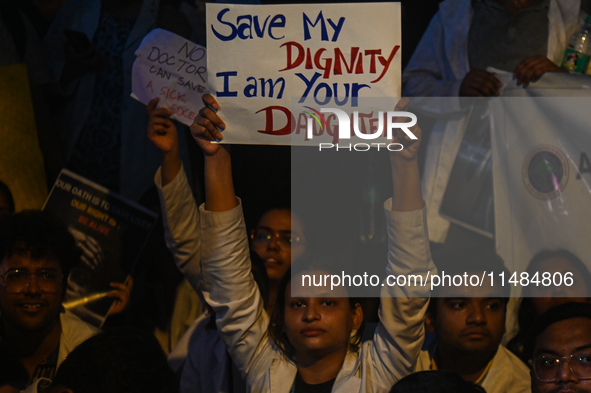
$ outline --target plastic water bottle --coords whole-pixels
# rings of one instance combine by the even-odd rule
[[[589,64],[591,49],[591,16],[588,16],[585,20],[584,24],[578,32],[573,35],[569,44],[565,51],[564,57],[562,62],[561,67],[573,72],[581,73],[585,73]]]

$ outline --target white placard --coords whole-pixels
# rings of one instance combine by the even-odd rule
[[[360,99],[370,97],[382,99],[400,97],[401,77],[401,62],[400,3],[328,4],[253,6],[207,3],[208,78],[210,88],[222,108],[221,115],[227,126],[224,143],[297,145],[306,144],[306,126],[309,116],[323,108],[345,108],[355,110]],[[324,121],[313,121],[319,138],[335,129],[335,116]],[[297,107],[305,107],[307,114],[298,111]]]
[[[171,117],[186,125],[191,125],[195,117],[203,106],[201,96],[207,92],[207,61],[205,48],[171,32],[158,28],[150,32],[144,39],[136,52],[137,57],[133,65],[132,74],[132,97],[137,100],[147,105],[150,100],[156,97],[160,98],[159,106],[166,106],[174,113]]]

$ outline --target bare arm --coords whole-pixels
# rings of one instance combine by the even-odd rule
[[[390,158],[393,186],[392,211],[401,211],[401,212],[418,210],[423,208],[424,204],[421,193],[420,180],[417,157],[421,138],[421,130],[418,126],[414,126],[411,130],[419,140],[411,140],[406,134],[399,132],[396,138],[396,142],[402,143],[405,147],[402,151],[390,153]],[[408,99],[403,99],[396,105],[396,110],[404,110],[408,104]]]
[[[217,140],[222,140],[223,136],[219,129],[225,129],[225,124],[218,115],[219,105],[211,95],[208,94],[203,96],[203,101],[206,106],[202,110],[191,127],[191,131],[196,141],[203,151],[205,158],[205,191],[206,198],[205,205],[205,209],[210,211],[217,212],[230,210],[238,205],[235,194],[233,184],[229,146],[215,143],[211,143]]]
[[[212,96],[206,95],[203,100],[206,105],[190,128],[196,141],[203,151],[205,159],[205,177],[206,199],[205,206],[200,209],[200,231],[202,239],[201,258],[204,300],[215,310],[217,325],[230,354],[241,372],[245,375],[252,391],[259,391],[257,379],[264,378],[271,363],[277,356],[266,334],[269,318],[264,309],[263,300],[251,273],[251,263],[247,235],[241,208],[233,187],[230,155],[228,146],[211,142],[223,139],[223,135],[217,128],[225,129],[225,124],[218,115],[220,107]]]
[[[168,108],[163,107],[157,108],[159,98],[154,98],[149,103],[147,109],[149,117],[148,128],[148,137],[153,144],[162,152],[161,183],[163,187],[170,183],[177,175],[180,171],[182,167],[182,163],[179,152],[179,145],[177,129],[170,117],[172,113]]]

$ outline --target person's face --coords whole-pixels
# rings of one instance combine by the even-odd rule
[[[273,209],[264,214],[261,218],[256,229],[253,232],[252,245],[252,249],[263,261],[265,265],[268,277],[270,281],[279,281],[291,265],[292,261],[297,259],[305,250],[304,242],[301,223],[296,217],[292,220],[291,212],[288,210]],[[287,240],[291,237],[292,239],[291,245]],[[268,234],[268,237],[264,236],[260,236],[260,234]],[[296,242],[296,238],[301,240]]]
[[[437,301],[437,312],[435,318],[429,314],[426,321],[427,329],[437,333],[438,349],[442,353],[474,355],[485,355],[494,356],[501,341],[505,330],[505,307],[500,293],[493,288],[484,286],[482,287],[463,287],[443,289],[441,295],[446,297],[434,298],[430,301]],[[474,297],[477,295],[485,297]]]
[[[330,288],[312,287],[309,292],[312,297],[291,297],[291,283],[286,288],[284,323],[284,330],[290,343],[295,349],[297,358],[311,357],[319,358],[339,353],[344,357],[348,349],[352,329],[359,329],[363,319],[363,314],[359,303],[352,309],[347,296],[347,291],[343,288],[335,288],[331,293]]]
[[[551,325],[541,334],[536,338],[534,348],[534,359],[538,356],[542,355],[551,356],[569,356],[575,354],[581,355],[586,354],[591,354],[591,319],[587,318],[572,318],[557,322]],[[580,379],[573,374],[570,365],[572,359],[568,362],[560,361],[560,365],[556,371],[556,381],[543,381],[539,380],[534,371],[531,372],[532,393],[554,393],[563,392],[578,393],[591,392],[591,379]]]
[[[45,268],[48,272],[55,272],[60,278],[62,274],[61,266],[57,260],[44,258],[33,260],[26,254],[13,253],[11,257],[5,258],[0,265],[0,310],[5,326],[24,331],[36,332],[51,328],[58,319],[63,295],[63,277],[59,282],[56,290],[51,293],[47,293],[45,284],[40,286],[39,278],[33,275],[29,279],[28,284],[18,293],[14,293],[7,285],[4,279],[6,273],[16,269],[36,273]]]
[[[566,273],[572,273],[573,281],[573,285],[569,286],[564,285],[558,286],[531,286],[530,291],[531,300],[537,315],[541,315],[549,309],[558,305],[570,302],[588,302],[586,283],[580,278],[585,276],[567,259],[562,257],[555,257],[546,260],[540,263],[538,269],[539,274],[546,272],[553,274],[559,272],[563,278]]]

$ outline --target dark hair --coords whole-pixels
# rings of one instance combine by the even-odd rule
[[[540,270],[539,266],[541,263],[554,258],[562,258],[568,260],[583,276],[576,279],[583,279],[587,290],[591,284],[591,275],[582,260],[572,253],[564,249],[559,249],[557,250],[543,250],[537,253],[531,260],[526,271],[531,275]],[[523,297],[525,298],[529,296],[529,286],[524,287]]]
[[[258,216],[255,222],[258,227],[259,223],[264,216],[274,210],[281,211],[285,211],[289,213],[292,217],[296,217],[299,221],[302,227],[302,231],[305,232],[304,225],[301,215],[296,211],[292,210],[291,205],[287,203],[288,204],[279,204],[273,205],[263,210]],[[298,233],[298,235],[303,236],[303,233]],[[251,230],[256,228],[254,226]]]
[[[52,387],[62,386],[70,389],[77,393],[173,393],[178,392],[178,385],[177,378],[169,367],[164,353],[154,336],[146,332],[131,328],[121,328],[99,333],[82,343],[69,354],[57,371],[52,383]]]
[[[283,353],[288,359],[293,359],[295,354],[295,349],[289,341],[284,331],[285,321],[285,312],[286,290],[288,285],[291,281],[292,275],[298,275],[304,272],[308,272],[312,271],[316,272],[320,271],[329,273],[338,271],[328,261],[308,262],[311,260],[305,257],[299,260],[296,266],[292,265],[287,271],[280,281],[278,289],[276,304],[271,317],[271,322],[269,326],[269,334],[274,343]],[[357,351],[361,343],[364,326],[364,320],[360,327],[350,340],[350,351]],[[361,304],[361,299],[352,297],[348,297],[349,305],[353,311],[357,304]]]
[[[533,358],[533,353],[537,337],[543,333],[547,328],[555,323],[565,320],[579,317],[591,319],[591,304],[585,303],[570,302],[552,308],[534,320],[531,327],[527,333],[524,348],[524,355],[529,359]]]
[[[522,296],[517,315],[518,323],[518,332],[510,341],[506,346],[526,363],[528,359],[524,351],[523,344],[535,318],[537,317],[532,300],[529,293],[529,287],[524,287]],[[537,253],[531,260],[526,271],[531,277],[534,273],[540,271],[539,267],[542,262],[555,258],[563,258],[569,261],[583,276],[576,279],[583,279],[589,296],[589,287],[591,284],[591,275],[583,262],[576,256],[572,253],[563,249],[558,250],[543,250]]]
[[[258,209],[258,210],[254,215],[255,220],[253,220],[249,226],[249,232],[257,227],[258,227],[259,223],[264,216],[268,213],[274,210],[284,211],[291,212],[291,208],[289,204],[275,204],[270,206],[266,206],[262,209]],[[252,226],[252,223],[255,223],[255,226]]]
[[[486,393],[485,389],[478,385],[472,382],[466,381],[457,374],[448,371],[438,370],[422,371],[411,374],[403,378],[394,385],[389,393]]]
[[[265,266],[263,260],[255,252],[251,251],[250,253],[251,265],[251,272],[256,283],[264,303],[265,307],[267,307],[269,300],[269,289],[268,278]]]
[[[72,267],[80,261],[80,252],[73,237],[68,230],[67,226],[46,212],[35,210],[25,210],[7,217],[0,221],[0,263],[15,253],[29,254],[32,259],[39,259],[43,258],[54,259],[60,263],[64,277],[66,279]],[[64,293],[67,286],[64,285]]]
[[[13,214],[15,211],[15,205],[13,196],[10,189],[9,188],[4,182],[0,180],[0,193],[5,195],[4,196],[6,197],[9,207],[9,214]]]
[[[444,274],[450,276],[476,273],[480,276],[485,273],[486,277],[492,272],[495,278],[501,273],[505,274],[505,278],[510,276],[508,269],[505,266],[503,260],[493,251],[488,251],[478,247],[471,246],[451,249],[442,254],[434,261],[441,276]],[[437,315],[437,302],[435,298],[440,296],[441,287],[436,287],[432,294],[432,298],[429,304],[427,312],[435,319]],[[503,292],[501,297],[506,308],[510,297],[510,289],[508,285],[501,288]]]

